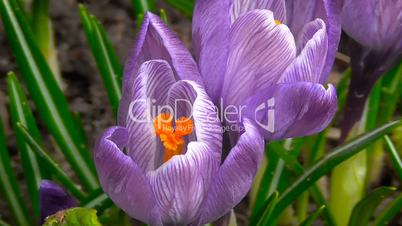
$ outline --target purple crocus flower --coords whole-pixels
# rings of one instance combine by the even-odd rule
[[[152,225],[200,225],[217,219],[231,210],[246,194],[250,188],[264,150],[264,141],[253,122],[247,119],[243,120],[244,130],[224,161],[222,162],[222,129],[217,114],[217,109],[203,88],[197,66],[191,55],[180,41],[163,23],[157,16],[147,13],[137,39],[134,50],[126,65],[123,86],[123,95],[119,110],[119,125],[106,130],[96,143],[94,155],[96,167],[102,187],[111,199],[130,216]],[[170,111],[159,111],[154,109],[161,106]]]
[[[222,101],[225,106],[236,105],[234,106],[246,105],[246,113],[259,124],[260,132],[269,140],[309,135],[320,131],[328,125],[336,111],[337,101],[335,90],[331,84],[326,89],[323,84],[327,79],[333,63],[340,36],[340,5],[337,1],[321,0],[197,0],[193,17],[193,44],[201,73],[207,92],[212,98],[215,103]],[[275,119],[269,119],[271,110]]]
[[[322,84],[326,80],[339,37],[339,27],[336,19],[334,7],[325,1],[311,1],[306,13],[302,14],[297,11],[302,2],[297,1],[288,5],[281,1],[260,1],[256,4],[247,1],[211,0],[199,0],[196,5],[194,16],[194,44],[198,65],[177,37],[153,14],[148,13],[138,34],[135,47],[125,67],[122,100],[119,107],[118,126],[110,128],[100,137],[95,148],[95,162],[102,187],[115,203],[131,216],[152,225],[200,225],[217,219],[230,211],[248,192],[262,157],[264,140],[261,134],[270,139],[274,139],[311,134],[320,130],[328,124],[336,110],[336,95],[332,85],[327,90]],[[243,129],[229,131],[230,142],[223,142],[221,121],[230,126],[231,117],[217,117],[231,105],[238,108],[246,107],[245,111],[234,124]],[[269,102],[274,97],[276,115],[274,131],[262,129],[269,110],[257,111],[263,103]],[[154,106],[165,106],[169,111],[155,111]],[[287,15],[286,10],[293,13],[295,19]],[[222,152],[229,153],[223,161]],[[178,100],[184,102],[176,106]]]
[[[402,1],[398,0],[344,0],[342,12],[342,22],[344,31],[354,40],[350,40],[351,65],[353,74],[351,79],[344,119],[342,123],[343,136],[346,136],[348,132],[356,122],[360,119],[364,106],[366,100],[375,82],[395,64],[401,61],[402,47]]]
[[[40,185],[39,192],[39,202],[41,215],[40,218],[40,225],[42,225],[47,217],[52,215],[62,210],[78,206],[76,200],[71,196],[59,185],[51,181],[47,180],[43,180]]]

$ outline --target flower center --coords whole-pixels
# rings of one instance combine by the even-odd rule
[[[193,129],[193,123],[191,119],[184,117],[182,117],[175,121],[175,127],[173,127],[173,117],[168,113],[163,113],[159,115],[154,119],[154,126],[156,134],[160,139],[165,148],[164,163],[170,159],[175,155],[183,154],[182,153],[184,145],[184,141],[183,137],[192,133]]]
[[[281,25],[282,24],[280,20],[275,20],[276,25]]]

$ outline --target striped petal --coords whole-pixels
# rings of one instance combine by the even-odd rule
[[[274,19],[272,12],[267,10],[255,10],[245,14],[237,19],[234,23],[232,27],[230,39],[230,48],[228,64],[228,69],[226,72],[223,91],[225,103],[235,105],[240,104],[257,90],[273,84],[277,82],[285,69],[294,60],[296,53],[296,48],[294,38],[286,25],[277,25]]]
[[[316,19],[305,26],[299,37],[298,42],[298,47],[301,52],[293,62],[286,70],[282,76],[280,82],[287,83],[303,81],[316,83],[320,83],[321,75],[325,65],[327,54],[328,44],[328,40],[324,22],[320,19]]]
[[[132,52],[125,64],[123,86],[123,92],[119,114],[119,124],[124,126],[126,121],[127,115],[126,115],[131,95],[132,97],[132,85],[136,78],[139,69],[144,62],[151,60],[165,60],[171,65],[176,79],[186,79],[199,81],[200,77],[197,66],[190,53],[185,47],[183,43],[179,40],[175,33],[168,28],[159,17],[151,13],[146,13],[142,26],[139,32]]]
[[[156,136],[153,124],[153,119],[157,115],[152,115],[158,112],[153,112],[153,108],[157,107],[161,107],[165,105],[168,97],[168,91],[175,82],[175,78],[172,70],[166,61],[157,60],[154,60],[143,63],[138,72],[136,79],[130,88],[132,91],[131,101],[128,110],[126,122],[126,126],[129,135],[127,147],[128,149],[128,154],[139,167],[145,171],[152,170],[159,166],[161,163],[163,154],[161,144],[158,137]],[[120,108],[119,111],[125,110],[124,108]]]
[[[196,215],[200,210],[201,205],[207,192],[212,176],[215,174],[219,164],[213,156],[214,151],[209,149],[208,145],[201,142],[190,142],[185,155],[177,155],[164,164],[155,171],[149,173],[150,182],[157,201],[158,208],[160,209],[162,222],[166,225],[188,225],[194,221]]]
[[[142,169],[128,156],[123,153],[124,146],[126,147],[128,140],[128,133],[127,129],[120,127],[111,127],[105,131],[103,135],[98,140],[95,146],[94,153],[95,164],[101,185],[106,194],[122,209],[130,216],[145,222],[153,222],[158,225],[159,214],[154,207],[157,205],[151,190],[151,187]]]
[[[231,0],[197,0],[194,10],[193,17],[192,32],[193,46],[196,59],[198,63],[202,78],[204,82],[207,92],[214,102],[217,102],[220,97],[222,89],[222,84],[225,72],[228,52],[228,39],[230,28],[230,4]]]
[[[287,14],[287,18],[288,24],[293,34],[297,37],[303,30],[305,25],[317,18],[321,19],[325,22],[327,30],[328,36],[328,51],[325,66],[322,73],[320,77],[320,83],[325,83],[331,71],[340,39],[341,29],[341,18],[340,14],[343,0],[286,0]]]
[[[246,115],[250,118],[255,120],[259,127],[260,131],[266,139],[273,140],[310,135],[321,131],[329,124],[336,112],[337,106],[337,100],[335,88],[330,84],[328,90],[322,85],[318,83],[300,82],[294,83],[283,83],[274,85],[264,90],[259,91],[256,95],[250,98],[246,110]]]
[[[264,152],[264,141],[258,130],[249,120],[245,119],[244,124],[245,132],[240,137],[236,144],[230,151],[228,156],[213,179],[212,183],[202,207],[202,211],[200,214],[200,222],[205,224],[221,217],[227,213],[243,199],[250,189]]]
[[[234,0],[233,2],[231,14],[231,19],[232,23],[239,17],[244,14],[250,11],[257,9],[266,9],[272,11],[275,19],[280,21],[281,23],[285,23],[286,25],[286,9],[285,0]]]
[[[195,132],[197,141],[205,143],[213,150],[215,150],[216,157],[219,161],[220,159],[222,144],[222,136],[221,125],[218,117],[216,108],[202,87],[198,84],[191,81],[183,80],[175,83],[169,91],[169,95],[168,102],[173,108],[177,110],[176,115],[179,117],[184,116],[189,118],[192,116],[194,119]]]
[[[193,118],[195,130],[196,141],[190,141],[187,146],[185,154],[175,156],[155,170],[148,173],[149,179],[161,213],[162,222],[167,225],[187,225],[194,222],[194,218],[199,211],[200,206],[204,199],[212,177],[218,169],[221,159],[222,137],[220,125],[216,109],[202,87],[198,84],[192,81],[183,80],[174,84],[169,91],[168,102],[176,110],[175,114],[179,117],[183,116]],[[186,101],[181,107],[177,100]]]

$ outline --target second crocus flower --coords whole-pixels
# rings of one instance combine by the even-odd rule
[[[345,111],[342,124],[343,136],[346,137],[348,133],[355,123],[360,120],[366,100],[369,95],[372,88],[378,79],[393,67],[397,63],[401,62],[402,52],[402,1],[398,0],[344,0],[342,12],[342,23],[344,31],[351,37],[350,46],[352,74]]]
[[[296,1],[274,0],[223,0],[219,1],[207,0],[197,0],[193,18],[193,44],[203,80],[207,91],[215,103],[223,102],[225,106],[236,105],[234,106],[246,105],[247,115],[258,123],[260,131],[266,139],[271,140],[314,134],[325,128],[331,120],[335,113],[337,105],[337,97],[333,86],[323,87],[333,63],[340,36],[340,6],[337,1],[321,0]],[[232,120],[228,120],[224,123],[230,124]],[[273,115],[269,114],[270,110],[274,110]]]

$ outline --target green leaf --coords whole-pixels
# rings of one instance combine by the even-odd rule
[[[391,139],[387,136],[385,136],[385,138],[388,148],[385,150],[387,150],[393,166],[399,177],[402,181],[402,162],[396,149]]]
[[[0,226],[11,226],[9,224],[4,221],[0,219]]]
[[[6,223],[6,222],[1,219],[0,220],[0,226],[10,226],[10,225]]]
[[[266,201],[264,204],[267,208],[266,208],[259,214],[258,215],[257,219],[259,219],[256,225],[259,226],[263,226],[268,225],[270,215],[271,215],[274,208],[278,199],[279,193],[275,191],[272,194]],[[250,225],[254,225],[254,223],[250,221]]]
[[[91,193],[91,194],[81,201],[80,206],[84,206],[83,207],[96,209],[99,213],[101,213],[108,208],[112,206],[113,206],[113,202],[109,198],[103,191],[101,188],[99,188]]]
[[[372,90],[368,99],[368,107],[365,120],[365,128],[364,126],[365,131],[368,131],[374,129],[377,125],[379,110],[380,106],[381,94],[382,80],[379,80],[374,86]]]
[[[95,168],[85,141],[80,135],[80,129],[76,128],[76,124],[68,108],[68,104],[63,94],[59,88],[49,67],[34,40],[29,25],[20,9],[14,0],[0,0],[0,12],[5,30],[8,38],[8,41],[13,52],[30,94],[34,101],[39,113],[45,124],[55,139],[67,160],[78,177],[85,187],[92,190],[98,187],[98,182],[95,173]]]
[[[272,213],[270,221],[274,225],[281,212],[296,199],[297,199],[299,195],[305,191],[310,187],[320,178],[332,170],[336,166],[358,153],[371,143],[401,124],[401,120],[397,120],[389,123],[370,132],[362,135],[336,148],[310,168],[289,187],[280,197],[277,204]]]
[[[27,144],[17,128],[17,123],[19,122],[26,127],[39,143],[42,143],[40,134],[26,98],[14,72],[10,72],[8,75],[8,91],[12,124],[15,135],[18,148],[20,154],[21,160],[29,195],[30,197],[36,218],[39,219],[40,210],[39,209],[39,199],[38,190],[42,179],[41,172],[38,161],[35,154],[31,149],[31,147]],[[46,172],[44,168],[43,167],[42,172]]]
[[[165,10],[166,9],[159,9],[159,13],[162,20],[163,21],[167,24],[170,24],[169,21],[167,14]]]
[[[113,207],[108,209],[108,210],[101,213],[97,210],[98,212],[99,220],[102,224],[107,226],[111,225],[118,226],[133,226],[132,219],[125,213],[119,208],[115,206],[111,206]],[[146,226],[144,225],[146,224],[142,225],[140,226]]]
[[[377,216],[373,226],[382,226],[389,225],[389,224],[394,217],[399,214],[400,214],[402,207],[402,193],[399,193],[399,194],[392,202],[388,204],[384,210]]]
[[[338,104],[338,110],[337,115],[339,115],[343,109],[347,99],[349,83],[350,78],[352,73],[352,70],[349,66],[343,73],[341,77],[341,79],[338,85],[337,86]]]
[[[325,152],[326,142],[327,141],[326,137],[328,130],[329,127],[315,136],[313,137],[314,141],[313,145],[312,145],[307,164],[309,166],[313,165]]]
[[[193,0],[165,0],[163,1],[170,5],[177,10],[181,12],[186,16],[191,18],[192,16],[195,3],[195,1]]]
[[[107,35],[105,30],[98,20],[92,15],[90,15],[84,6],[80,4],[80,14],[81,20],[87,39],[87,41],[90,47],[101,75],[108,94],[109,100],[111,104],[113,111],[116,116],[121,96],[121,90],[122,68],[121,64],[119,63],[115,52]]]
[[[29,145],[36,154],[41,157],[46,165],[51,171],[52,174],[69,192],[79,200],[83,200],[85,197],[85,193],[83,193],[79,187],[74,184],[71,180],[65,173],[63,169],[59,167],[57,163],[47,154],[48,152],[39,144],[37,142],[30,134],[26,128],[20,123],[17,123],[18,130],[21,134],[23,138]]]
[[[397,188],[391,187],[382,187],[376,189],[365,197],[360,201],[358,202],[354,208],[350,218],[349,221],[349,226],[367,226],[369,222],[370,218],[373,214],[378,205],[385,199],[395,192]]]
[[[397,108],[398,103],[402,94],[400,91],[400,88],[402,84],[402,62],[401,62],[396,66],[385,75],[382,78],[382,89],[381,100],[380,104],[381,104],[380,110],[378,118],[378,123],[381,124],[390,121],[395,112]]]
[[[257,221],[258,217],[257,215],[261,210],[266,199],[275,191],[280,190],[279,186],[281,189],[287,181],[285,181],[286,177],[282,173],[289,173],[284,168],[285,164],[283,160],[278,157],[277,152],[286,153],[291,150],[292,156],[289,158],[293,158],[299,155],[304,139],[287,139],[289,140],[278,142],[272,142],[266,145],[266,152],[268,163],[261,181],[255,201],[255,205],[252,212],[251,221]],[[280,186],[280,182],[282,186]]]
[[[272,185],[277,177],[275,172],[278,172],[280,168],[283,168],[283,164],[279,167],[279,159],[277,155],[273,152],[269,151],[274,144],[277,143],[279,146],[284,145],[280,142],[273,142],[266,145],[266,154],[265,158],[267,158],[267,163],[258,189],[256,195],[255,202],[250,219],[250,222],[254,222],[254,226],[259,219],[259,218],[267,198],[272,194],[271,189],[272,189]]]
[[[44,226],[101,226],[101,225],[96,214],[96,210],[92,209],[77,207],[78,208],[73,208],[61,211],[51,216],[49,216],[44,224]]]
[[[12,166],[11,161],[7,147],[5,135],[3,129],[3,124],[0,118],[0,189],[4,198],[7,202],[11,212],[15,218],[15,222],[20,226],[27,226],[31,225],[29,222],[29,217],[27,209],[21,196],[21,192],[19,188],[17,180],[14,174]]]
[[[282,150],[275,148],[270,149],[283,160],[284,160],[286,166],[293,172],[297,175],[301,175],[304,173],[304,169],[302,165],[296,160],[295,156],[292,156],[288,151]],[[314,200],[318,205],[323,206],[328,206],[328,204],[324,196],[319,188],[314,184],[315,185],[312,185],[309,191]],[[332,214],[328,208],[324,208],[326,209],[323,209],[325,219],[328,225],[336,225],[334,218]]]
[[[156,12],[156,5],[155,0],[132,0],[132,5],[135,18],[136,17],[139,15],[145,15],[148,11],[151,12]],[[139,24],[141,23],[137,21]]]
[[[302,226],[312,226],[313,224],[316,220],[321,214],[326,207],[324,204],[323,206],[322,206],[316,210],[299,225]]]
[[[52,23],[50,18],[49,13],[50,0],[33,0],[32,4],[32,8],[31,25],[34,36],[36,43],[41,51],[52,71],[55,79],[60,88],[62,89],[64,88],[63,79],[62,81],[57,55],[57,51]]]

